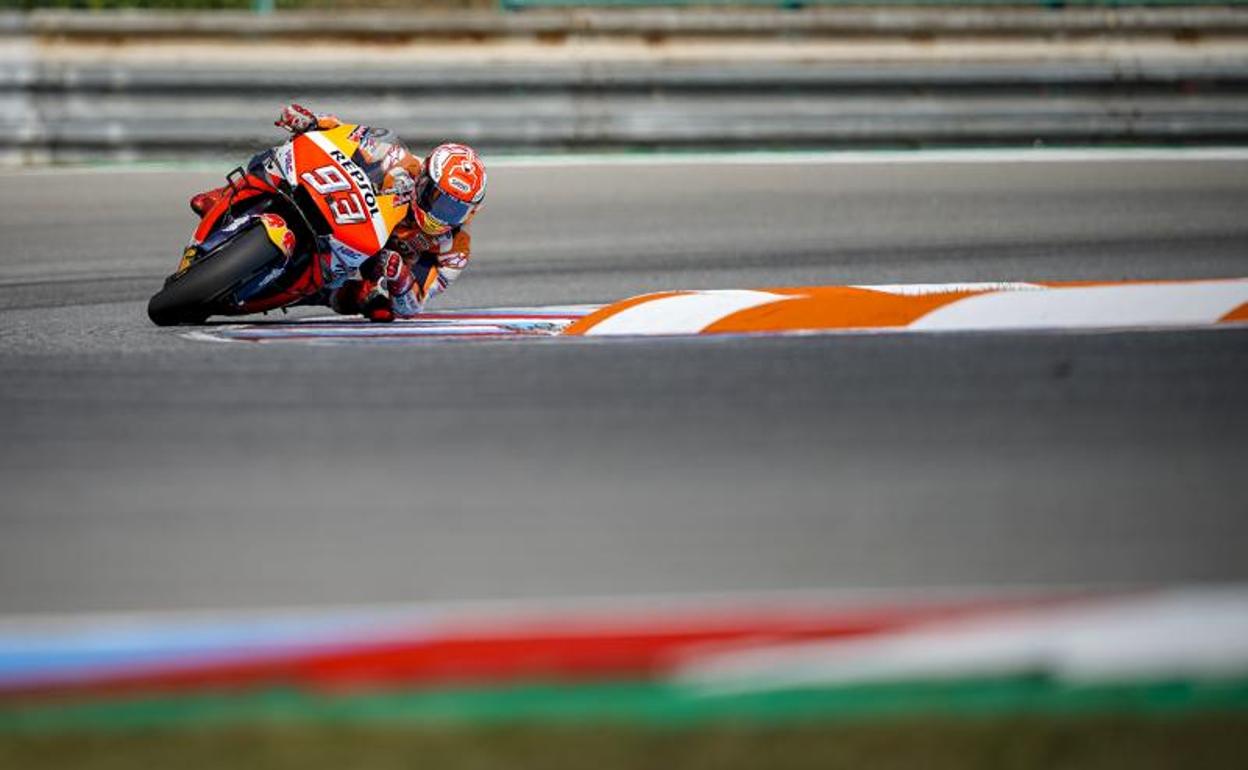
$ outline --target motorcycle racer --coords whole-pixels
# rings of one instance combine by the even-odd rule
[[[398,138],[386,129],[360,126],[360,151],[367,164],[379,164],[384,176],[380,191],[410,204],[407,216],[395,227],[383,249],[357,263],[336,252],[320,255],[326,280],[325,289],[315,303],[327,305],[342,315],[362,314],[375,322],[416,316],[429,300],[446,290],[468,264],[471,254],[471,238],[468,226],[483,202],[486,184],[486,169],[475,151],[465,145],[448,143],[437,146],[423,160],[413,155]],[[285,106],[275,124],[294,134],[337,128],[343,122],[335,115],[314,113],[299,104]],[[189,206],[202,217],[229,191],[228,186],[193,195]]]

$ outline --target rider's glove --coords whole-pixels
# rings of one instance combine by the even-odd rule
[[[415,187],[415,183],[408,171],[401,167],[395,167],[389,171],[389,185],[382,190],[382,194],[395,195],[396,203],[400,205],[411,202],[411,197]]]
[[[301,105],[293,103],[284,107],[274,125],[285,129],[293,134],[300,134],[318,128],[318,117],[313,113]]]
[[[415,277],[412,272],[398,252],[387,249],[380,252],[379,275],[378,283],[384,283],[389,295],[393,298],[401,297],[411,291],[415,284]]]

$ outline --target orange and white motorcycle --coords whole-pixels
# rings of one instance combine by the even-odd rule
[[[299,134],[284,144],[254,157],[246,168],[238,167],[227,176],[229,191],[204,215],[176,270],[148,303],[148,316],[158,325],[197,324],[214,315],[243,315],[305,303],[321,294],[328,283],[343,277],[330,275],[331,265],[358,264],[379,251],[408,211],[408,201],[380,192],[384,173],[380,163],[368,163],[359,149],[368,129],[355,125],[343,125],[333,129]]]

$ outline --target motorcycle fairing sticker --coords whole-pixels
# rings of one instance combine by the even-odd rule
[[[331,253],[330,274],[327,286],[332,289],[339,286],[356,271],[363,262],[368,259],[368,255],[353,248],[330,235],[329,242]]]
[[[285,179],[288,184],[295,185],[298,183],[295,171],[294,149],[291,143],[287,143],[276,149],[276,156],[281,175]]]

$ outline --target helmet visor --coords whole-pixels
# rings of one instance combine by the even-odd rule
[[[426,174],[422,174],[415,191],[414,202],[427,215],[448,226],[456,226],[462,224],[474,208],[473,204],[459,200],[441,190],[431,177]]]

